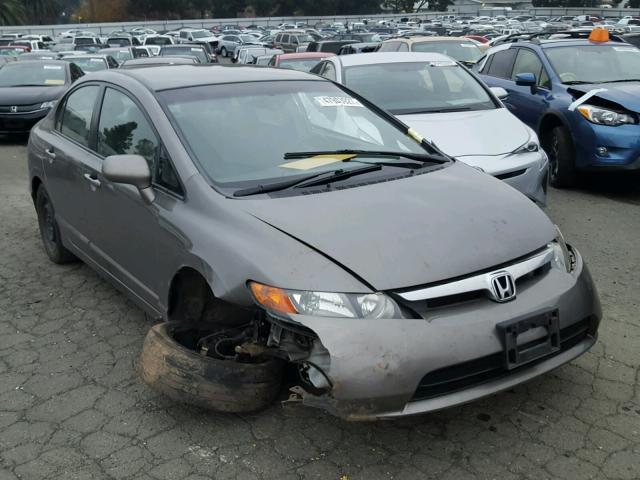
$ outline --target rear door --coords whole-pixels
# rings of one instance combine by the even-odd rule
[[[93,193],[94,189],[90,179],[85,176],[88,167],[96,166],[90,150],[91,138],[91,130],[101,87],[97,84],[84,84],[67,95],[62,101],[56,114],[54,130],[43,135],[46,149],[44,161],[47,190],[51,198],[56,211],[56,218],[65,238],[78,249],[88,254],[88,226],[89,220],[87,207],[94,199]]]

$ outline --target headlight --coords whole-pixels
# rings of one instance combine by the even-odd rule
[[[553,262],[556,267],[570,273],[574,270],[575,264],[575,257],[568,247],[561,232],[556,225],[557,237],[549,246],[553,248],[554,254]]]
[[[625,124],[633,124],[637,123],[635,116],[630,114],[615,112],[615,111],[590,105],[583,105],[577,108],[580,113],[581,113],[583,117],[592,123],[601,125],[618,126]]]
[[[537,152],[540,150],[540,146],[538,138],[536,134],[532,130],[529,132],[530,136],[526,143],[525,143],[512,152],[512,154],[516,154],[531,153]]]
[[[264,308],[275,313],[294,314],[326,317],[345,318],[381,319],[403,318],[401,309],[393,299],[382,293],[356,294],[286,290],[261,284],[256,282],[249,282],[249,287],[256,302]]]
[[[56,104],[57,103],[54,99],[54,101],[50,101],[42,103],[40,107],[40,109],[49,109],[53,108]]]

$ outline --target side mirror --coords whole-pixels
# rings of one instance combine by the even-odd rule
[[[145,158],[139,155],[113,155],[104,159],[102,166],[102,174],[108,180],[115,183],[129,184],[137,188],[141,196],[146,203],[152,203],[155,199],[155,195],[151,186],[152,180],[151,172],[148,164]]]
[[[504,88],[500,87],[490,87],[491,92],[499,99],[501,100],[507,98],[509,94],[508,93]]]
[[[536,89],[536,78],[535,74],[531,73],[522,73],[516,75],[516,85],[521,86],[527,86],[531,87],[532,94]]]

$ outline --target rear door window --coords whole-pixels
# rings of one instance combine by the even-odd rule
[[[514,61],[517,53],[516,49],[508,49],[497,52],[493,55],[489,66],[486,73],[487,75],[499,78],[510,79],[513,68]]]
[[[85,147],[89,147],[91,124],[95,105],[100,88],[95,85],[90,85],[76,90],[68,96],[60,113],[58,119],[58,129],[63,135]]]

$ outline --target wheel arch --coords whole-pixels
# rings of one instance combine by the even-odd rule
[[[185,316],[189,319],[194,319],[199,318],[210,295],[213,295],[213,289],[206,275],[198,269],[188,265],[182,265],[175,273],[171,279],[168,289],[166,303],[167,307],[166,314],[168,320],[174,320]]]
[[[35,203],[37,192],[40,187],[43,183],[42,179],[38,176],[34,176],[31,180],[30,182],[31,190],[31,196],[34,203]]]

